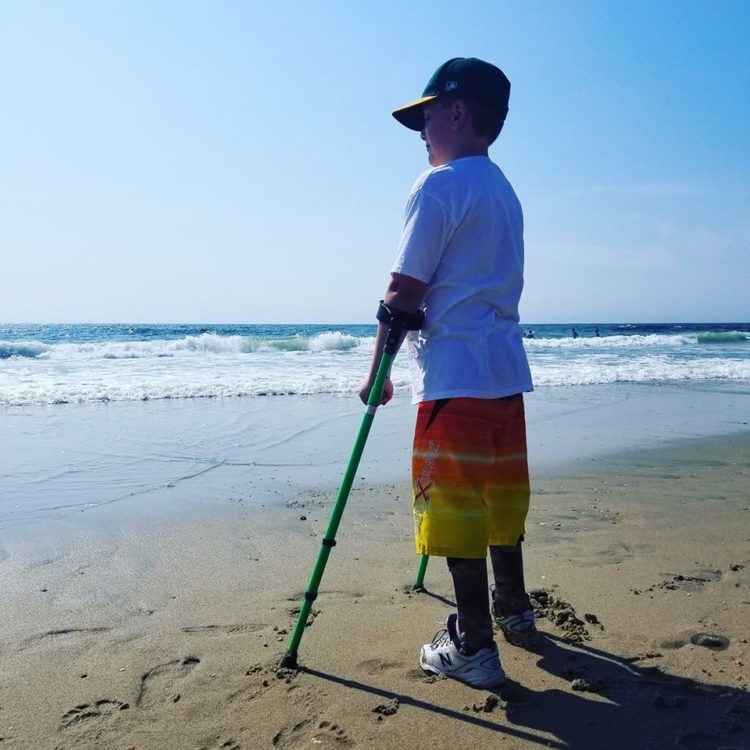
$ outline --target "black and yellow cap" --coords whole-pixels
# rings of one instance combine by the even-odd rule
[[[495,66],[477,58],[452,58],[439,67],[428,82],[420,98],[395,110],[392,114],[397,121],[408,128],[420,132],[424,127],[423,106],[443,95],[450,95],[479,101],[497,112],[501,122],[507,114],[510,91],[510,82],[503,72]]]

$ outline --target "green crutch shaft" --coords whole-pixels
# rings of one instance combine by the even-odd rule
[[[416,590],[424,588],[424,579],[426,571],[429,558],[429,555],[425,554],[422,554],[420,560],[416,579],[412,587],[413,590]]]
[[[392,327],[389,333],[389,341],[386,345],[380,360],[375,380],[369,395],[365,414],[362,421],[349,462],[344,475],[309,583],[296,622],[287,650],[281,661],[281,667],[296,668],[298,648],[314,601],[332,548],[335,544],[335,537],[353,482],[376,411],[382,397],[384,385],[399,344],[388,346],[393,338],[400,343],[401,327]],[[391,353],[390,348],[396,349]]]

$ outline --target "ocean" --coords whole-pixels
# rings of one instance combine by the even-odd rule
[[[183,513],[192,507],[232,503],[267,505],[310,502],[311,497],[328,497],[339,482],[364,411],[355,393],[370,364],[376,325],[5,325],[0,328],[0,560],[9,529],[36,529],[39,522],[74,518],[94,522],[113,513]],[[530,462],[534,476],[564,462],[586,462],[604,455],[670,442],[748,430],[750,390],[750,324],[675,324],[527,325],[525,342],[537,391],[526,399]],[[398,356],[392,375],[397,389],[393,403],[379,410],[357,477],[357,483],[405,483],[409,475],[411,437],[415,410],[411,405],[406,356]]]
[[[171,325],[34,325],[0,324],[0,405],[15,406],[229,397],[238,398],[322,394],[351,394],[356,390],[367,370],[374,344],[375,325],[241,325],[237,324]],[[592,386],[616,383],[691,383],[711,381],[742,385],[750,384],[750,323],[675,324],[525,325],[524,330],[534,336],[524,340],[536,387]],[[409,379],[404,355],[396,359],[392,375],[396,388],[407,390]]]

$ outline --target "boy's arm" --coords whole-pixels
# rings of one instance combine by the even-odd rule
[[[405,313],[416,313],[424,298],[428,284],[413,277],[393,272],[384,296],[384,303],[395,310]],[[379,322],[372,362],[369,373],[359,392],[360,397],[363,403],[367,403],[380,361],[388,330],[388,326]],[[393,397],[393,386],[391,380],[387,378],[385,384],[381,404],[386,404]]]

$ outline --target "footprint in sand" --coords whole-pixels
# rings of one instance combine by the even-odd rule
[[[354,743],[343,728],[334,723],[324,720],[319,720],[312,717],[296,723],[286,725],[273,737],[273,746],[286,749],[315,747],[324,750],[336,750],[342,747],[353,747]]]
[[[689,632],[675,638],[663,640],[660,644],[662,648],[677,650],[688,644],[698,645],[708,649],[718,651],[725,650],[729,647],[730,643],[729,639],[719,634],[703,632]]]
[[[103,747],[112,746],[105,741],[108,734],[122,732],[122,726],[131,713],[129,704],[115,699],[101,699],[90,703],[81,703],[63,714],[59,727],[59,731],[65,738],[62,743],[55,746],[55,750],[71,750],[82,746],[89,747]]]
[[[227,625],[214,624],[194,626],[185,626],[179,629],[183,632],[190,634],[227,634],[255,632],[261,630],[266,626],[262,624],[250,623],[240,623],[238,624],[225,624]]]
[[[361,670],[370,675],[375,675],[382,672],[395,669],[402,669],[406,665],[402,662],[392,661],[388,661],[377,658],[367,660],[357,663],[357,669]]]
[[[381,721],[386,717],[395,715],[399,711],[400,705],[399,698],[395,697],[388,702],[376,705],[371,711],[377,715],[377,720]]]
[[[64,714],[61,720],[60,729],[64,730],[83,725],[87,725],[95,721],[102,721],[119,715],[120,711],[126,711],[130,705],[115,699],[102,699],[89,704],[80,704],[71,709]]]
[[[80,636],[90,635],[107,632],[111,630],[111,627],[102,626],[98,627],[86,627],[76,628],[74,627],[49,630],[42,633],[29,640],[40,640],[62,636],[73,636],[82,635]]]
[[[227,696],[227,701],[231,702],[239,700],[244,701],[253,700],[277,685],[285,685],[287,692],[298,691],[299,687],[296,683],[297,671],[284,668],[278,666],[278,659],[274,659],[272,663],[265,665],[258,662],[245,671],[246,676],[250,678],[249,684],[232,693]],[[305,691],[299,695],[306,695],[310,691]],[[321,695],[319,690],[316,695]]]
[[[141,676],[141,683],[136,702],[137,707],[146,708],[169,702],[178,702],[180,695],[176,688],[179,682],[187,676],[200,661],[197,657],[188,656],[183,658],[173,660],[156,666]]]
[[[232,738],[227,739],[222,741],[222,738],[214,738],[207,743],[200,745],[199,750],[242,750],[241,744]]]

